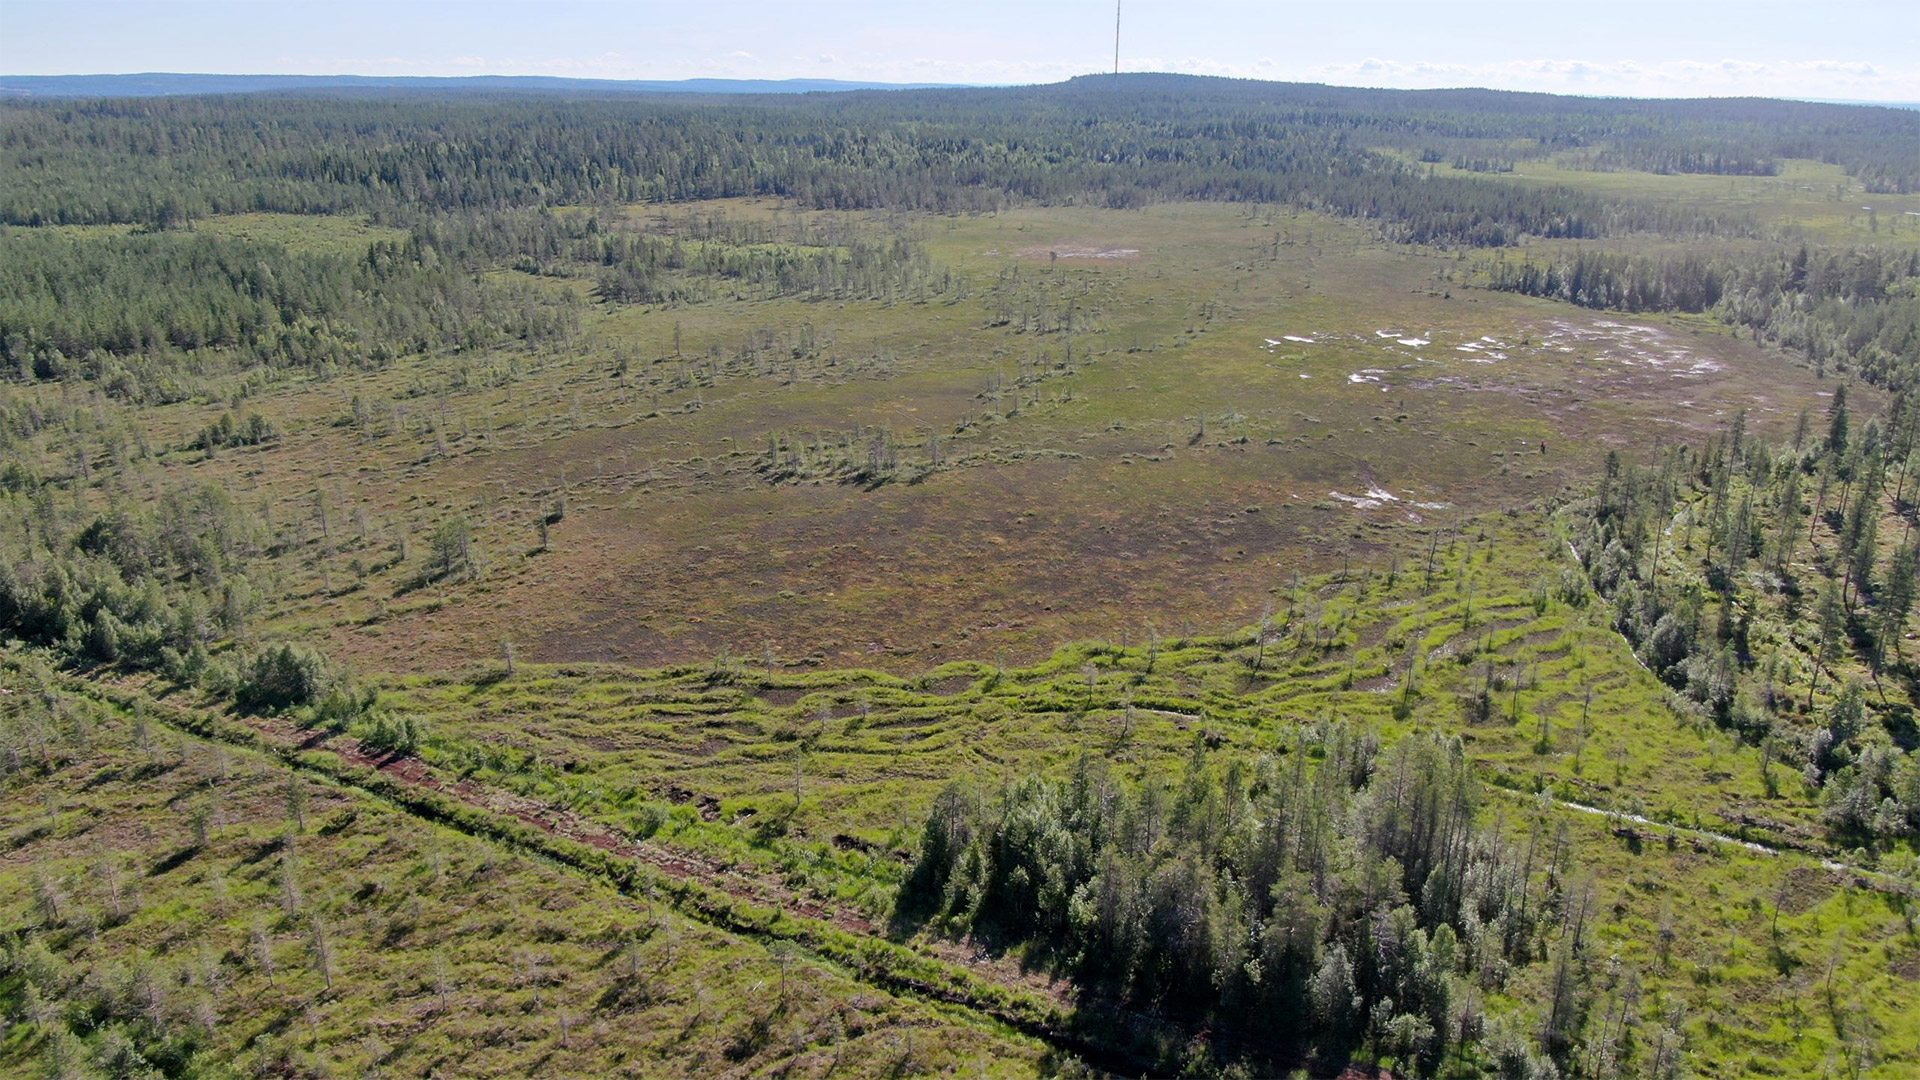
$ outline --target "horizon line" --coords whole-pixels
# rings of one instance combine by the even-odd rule
[[[592,76],[526,73],[370,74],[359,72],[197,71],[148,70],[117,72],[0,73],[0,83],[9,80],[169,78],[348,79],[395,82],[420,81],[537,80],[566,83],[595,84],[670,85],[702,82],[771,85],[798,83],[840,85],[855,89],[997,89],[1050,86],[1085,78],[1114,78],[1130,75],[1152,75],[1213,80],[1408,93],[1481,91],[1591,100],[1664,101],[1765,100],[1803,103],[1920,109],[1920,101],[1897,99],[1831,98],[1754,94],[1666,96],[1631,94],[1588,94],[1467,84],[1423,87],[1404,87],[1163,71],[1090,71],[1053,80],[1029,82],[922,82],[801,76],[755,77],[696,75],[671,78]],[[80,97],[103,97],[112,95],[76,94]],[[1,98],[7,88],[0,84]]]

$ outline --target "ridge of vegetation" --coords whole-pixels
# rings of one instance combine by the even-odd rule
[[[85,685],[73,690],[13,663],[14,692],[45,704],[9,712],[9,730],[48,736],[12,746],[9,791],[24,827],[8,839],[33,858],[8,860],[23,922],[6,937],[0,1000],[21,1019],[0,1054],[19,1068],[37,1059],[60,1075],[216,1076],[358,1068],[497,1073],[558,1068],[649,1072],[667,1063],[693,1070],[756,1062],[911,1071],[975,1057],[1005,1067],[1043,1057],[1033,1042],[922,1001],[961,1000],[1047,1031],[1035,1008],[999,992],[981,1003],[935,963],[828,932],[683,881],[663,886],[641,866],[612,864],[602,851],[431,793],[382,782],[376,771],[263,739],[246,727]],[[131,840],[180,842],[151,869],[127,864],[143,855]],[[875,998],[843,989],[862,982],[892,988]],[[76,796],[59,790],[67,779],[85,779]],[[469,904],[474,889],[493,898],[481,908]]]

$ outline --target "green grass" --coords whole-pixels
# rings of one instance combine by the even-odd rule
[[[873,672],[791,674],[746,657],[648,674],[617,667],[536,667],[503,679],[496,663],[469,667],[464,675],[394,677],[382,685],[391,707],[431,718],[444,736],[428,754],[454,769],[482,759],[478,745],[514,747],[548,763],[553,792],[593,789],[614,800],[723,797],[723,818],[790,811],[794,757],[800,754],[805,797],[791,827],[820,841],[840,829],[887,849],[901,845],[936,787],[953,775],[1014,776],[1063,766],[1089,750],[1144,761],[1177,759],[1199,730],[1252,753],[1298,744],[1328,715],[1369,721],[1391,732],[1419,725],[1461,731],[1491,780],[1507,788],[1550,788],[1572,801],[1714,829],[1737,830],[1739,813],[1761,810],[1811,830],[1816,804],[1804,793],[1764,798],[1755,751],[1669,709],[1666,689],[1644,672],[1610,628],[1603,605],[1553,598],[1537,613],[1532,587],[1576,568],[1557,541],[1529,537],[1533,518],[1477,520],[1439,542],[1431,588],[1414,551],[1403,551],[1396,582],[1378,564],[1271,590],[1272,620],[1264,649],[1248,630],[1190,639],[1141,623],[1117,637],[1073,647],[1027,668],[955,663],[910,680]],[[1474,721],[1463,703],[1488,682],[1495,679],[1491,717]],[[680,812],[668,827],[693,838],[736,830],[708,829]],[[1404,692],[1408,654],[1414,657],[1414,691]]]
[[[1703,174],[1658,175],[1632,171],[1592,171],[1569,163],[1571,152],[1561,158],[1518,161],[1512,174],[1491,174],[1513,183],[1569,187],[1602,196],[1751,217],[1773,238],[1831,244],[1920,246],[1920,217],[1907,216],[1909,211],[1920,212],[1920,195],[1872,194],[1837,165],[1798,159],[1785,159],[1777,176],[1726,176]],[[1439,175],[1462,173],[1447,163],[1432,166]],[[1685,246],[1698,248],[1699,240]]]
[[[956,662],[911,677],[870,670],[763,670],[749,657],[650,672],[608,665],[524,665],[508,676],[495,665],[381,680],[387,706],[428,720],[428,774],[470,786],[481,806],[503,807],[489,790],[575,815],[661,851],[684,853],[788,908],[819,908],[883,926],[931,796],[956,776],[987,789],[1029,772],[1063,773],[1083,753],[1109,757],[1127,774],[1170,785],[1198,739],[1229,755],[1312,753],[1323,724],[1336,718],[1392,736],[1423,728],[1460,732],[1487,788],[1482,812],[1503,831],[1534,832],[1565,853],[1567,873],[1596,882],[1603,949],[1595,1009],[1637,1009],[1644,1039],[1671,1021],[1701,1076],[1799,1075],[1860,1058],[1866,1075],[1897,1076],[1920,1055],[1911,973],[1920,968],[1913,902],[1793,850],[1759,854],[1707,833],[1796,845],[1818,836],[1817,800],[1795,782],[1771,798],[1760,785],[1756,752],[1667,707],[1667,691],[1640,668],[1592,600],[1534,587],[1573,565],[1534,513],[1475,518],[1438,539],[1431,583],[1419,548],[1404,553],[1393,581],[1378,565],[1277,587],[1264,649],[1250,627],[1226,636],[1145,636],[1071,646],[1026,667]],[[365,837],[406,835],[385,810],[329,789],[315,796],[309,819],[329,820],[356,804],[353,826],[328,835],[362,843],[315,873],[351,895],[387,855]],[[204,771],[178,764],[146,795],[101,786],[98,814],[148,815],[155,802],[190,807],[208,789]],[[1528,965],[1487,1000],[1491,1015],[1522,1030],[1537,1022],[1545,965]],[[257,778],[235,845],[266,845],[284,828],[284,790]],[[300,759],[351,784],[383,784],[321,751]],[[1465,706],[1493,666],[1493,715],[1477,721]],[[1561,807],[1562,800],[1655,819],[1642,827]],[[9,796],[31,821],[47,786],[15,784]],[[1913,878],[1912,853],[1893,850],[1876,862],[1881,872]],[[345,1046],[368,1025],[317,1032],[309,1048]],[[535,913],[554,901],[514,894],[487,909]],[[986,967],[969,975],[1031,993],[1013,969]],[[685,900],[675,910],[736,927],[706,900]],[[908,943],[957,961],[967,950],[921,934]],[[175,851],[184,822],[177,809],[155,850]],[[373,895],[399,897],[408,872],[393,868]],[[167,903],[191,910],[205,899],[169,886]],[[1741,815],[1778,822],[1778,830],[1742,829]],[[177,693],[147,706],[158,717],[178,705]],[[638,1060],[686,1062],[652,1046]],[[329,908],[350,929],[362,908]],[[204,730],[254,735],[228,719]],[[964,1023],[950,1045],[978,1046]],[[1831,853],[1844,861],[1876,863],[1870,853]],[[1413,692],[1403,687],[1408,654],[1415,658]],[[197,745],[174,756],[212,760]]]
[[[1197,738],[1230,755],[1310,753],[1320,724],[1335,717],[1393,735],[1427,727],[1461,732],[1488,788],[1482,813],[1565,849],[1570,874],[1597,882],[1604,979],[1595,1008],[1616,1008],[1632,980],[1644,1036],[1672,1017],[1701,1076],[1800,1075],[1871,1050],[1870,1075],[1896,1076],[1920,1054],[1910,974],[1920,962],[1912,901],[1872,890],[1793,851],[1763,855],[1694,831],[1703,829],[1796,844],[1817,830],[1813,795],[1796,787],[1772,799],[1760,787],[1755,752],[1668,709],[1665,689],[1639,668],[1596,605],[1550,596],[1540,611],[1532,585],[1567,561],[1526,514],[1475,520],[1437,543],[1433,582],[1410,555],[1393,583],[1376,567],[1278,589],[1266,648],[1248,630],[1229,636],[1083,643],[1026,667],[955,663],[909,678],[877,671],[762,671],[746,659],[649,672],[616,667],[524,665],[511,677],[488,665],[457,675],[391,677],[383,688],[390,707],[426,717],[432,732],[423,757],[434,774],[571,811],[664,850],[683,852],[809,903],[883,922],[928,801],[955,776],[987,788],[1029,772],[1064,772],[1081,753],[1101,754],[1150,782],[1173,783]],[[407,832],[331,788],[314,796],[310,820],[340,820],[339,806],[358,805],[352,826],[327,836],[362,841],[315,875],[351,894],[387,852],[364,839]],[[283,790],[256,778],[236,846],[269,844],[284,827]],[[1545,966],[1521,967],[1488,1007],[1503,1023],[1534,1024]],[[1503,679],[1524,672],[1516,723],[1509,691],[1494,693],[1494,716],[1475,722],[1462,705],[1491,663]],[[1560,808],[1557,799],[1655,818],[1622,840],[1613,820]],[[147,814],[125,788],[99,788],[100,813]],[[205,776],[182,763],[166,771],[190,805],[207,787]],[[1787,824],[1782,834],[1742,829],[1731,817],[1748,812]],[[553,901],[513,895],[487,909],[538,912]],[[45,790],[29,784],[10,795],[30,819]],[[310,1046],[337,1046],[364,1028],[326,1028]],[[391,869],[374,895],[399,897],[409,872]],[[1912,855],[1893,851],[1879,868],[1912,877]],[[169,904],[205,904],[195,891],[168,888]],[[1401,695],[1407,654],[1415,655],[1415,693]],[[203,762],[211,752],[197,746],[174,755]],[[343,905],[337,917],[348,927],[361,909]],[[1662,951],[1662,924],[1682,929]],[[142,799],[175,799],[163,784]],[[1595,695],[1583,728],[1584,689]]]
[[[276,213],[250,213],[214,216],[193,222],[191,229],[218,237],[249,240],[282,245],[292,250],[357,259],[364,257],[370,244],[380,241],[399,242],[408,238],[406,230],[339,215],[303,215]]]
[[[838,303],[723,298],[680,307],[604,307],[581,279],[526,279],[582,299],[574,339],[551,350],[410,356],[389,369],[213,380],[195,400],[139,408],[101,397],[87,423],[20,444],[47,463],[101,462],[76,499],[97,512],[200,482],[222,487],[270,528],[249,578],[263,601],[249,632],[321,642],[430,732],[418,764],[443,793],[422,801],[349,758],[346,738],[302,755],[184,689],[97,673],[96,694],[272,754],[227,749],[233,779],[208,779],[217,752],[177,730],[156,753],[134,745],[123,713],[63,696],[100,734],[52,769],[15,770],[0,791],[12,847],[0,864],[7,927],[25,929],[36,865],[96,909],[102,865],[144,885],[141,904],[97,939],[62,925],[45,935],[69,962],[190,973],[203,935],[225,980],[216,1030],[193,1044],[241,1072],[276,1054],[312,1071],[515,1075],[798,1071],[974,1068],[1026,1075],[1058,1062],[1007,1025],[1047,1014],[1047,972],[922,934],[887,943],[883,927],[934,793],[959,778],[984,790],[1094,754],[1149,782],[1167,782],[1199,741],[1231,755],[1312,753],[1327,723],[1460,733],[1487,789],[1482,811],[1513,830],[1565,831],[1569,862],[1601,884],[1601,935],[1637,997],[1647,1031],[1671,1020],[1703,1076],[1842,1072],[1901,1075],[1920,1061],[1913,908],[1815,856],[1911,878],[1911,851],[1828,851],[1816,794],[1792,776],[1768,795],[1754,750],[1675,708],[1588,595],[1547,507],[1584,486],[1604,452],[1707,437],[1745,406],[1756,434],[1780,438],[1823,386],[1787,360],[1691,319],[1641,319],[1653,344],[1632,345],[1614,317],[1463,287],[1458,258],[1382,245],[1363,224],[1247,207],[1168,205],[1134,213],[1063,207],[913,223],[936,259],[966,277],[964,296]],[[1801,189],[1826,175],[1796,164],[1776,182],[1553,171],[1553,181],[1713,200],[1834,239],[1857,227]],[[282,822],[289,764],[311,794],[297,859],[340,957],[335,994],[319,991],[272,877]],[[531,830],[529,806],[700,864],[705,886],[681,888]],[[195,227],[343,254],[384,233],[345,219],[252,215]],[[429,536],[455,514],[473,520],[483,568],[473,580],[424,581]],[[279,444],[207,455],[188,444],[225,410],[260,411],[286,432]],[[641,930],[653,997],[629,1008],[614,994],[612,941]],[[1527,1031],[1543,994],[1535,964],[1488,1002],[1496,1017]],[[932,1005],[856,959],[873,955],[959,989]],[[0,1043],[0,1062],[20,1070],[47,1054],[45,1028],[17,1023]],[[272,921],[284,962],[272,987],[247,959],[254,916]],[[883,436],[900,459],[883,484],[842,482]],[[183,845],[194,807],[227,806],[205,850]],[[191,1034],[204,985],[185,982],[166,1024]],[[462,1002],[443,1007],[427,973],[444,960]],[[769,440],[802,466],[776,483],[765,466]],[[1136,248],[1126,259],[1052,259],[1050,251]],[[1653,819],[1633,830],[1563,802]],[[452,829],[425,822],[471,792]],[[732,202],[727,214],[772,216],[775,203]],[[565,507],[541,551],[534,522]],[[1707,833],[1782,847],[1761,855]],[[23,402],[64,389],[8,387]]]
[[[7,857],[0,865],[0,917],[28,973],[0,982],[8,1006],[21,1009],[27,978],[43,1006],[0,1040],[0,1072],[28,1074],[72,1047],[56,1031],[73,1030],[90,1058],[124,1032],[157,1063],[194,1061],[203,1075],[388,1073],[478,1076],[694,1074],[723,1070],[882,1073],[985,1069],[992,1075],[1031,1075],[1042,1068],[1043,1048],[973,1014],[879,991],[804,950],[740,937],[544,862],[411,817],[374,798],[288,770],[272,759],[148,724],[144,736],[123,713],[62,695],[61,711],[75,734],[11,774],[2,790]],[[314,954],[313,920],[319,920],[332,962],[323,975]],[[299,792],[305,826],[294,820],[290,790]],[[207,818],[207,841],[197,841],[192,820]],[[33,907],[38,894],[54,896],[54,911]],[[27,682],[7,679],[9,692],[28,693]]]
[[[1755,428],[1778,431],[1816,390],[1789,362],[1684,321],[1656,322],[1660,349],[1720,365],[1700,375],[1621,363],[1607,317],[1457,286],[1458,262],[1379,244],[1358,224],[1243,207],[1174,204],[1137,212],[1060,208],[921,222],[926,247],[968,281],[966,298],[892,302],[718,301],[673,308],[583,306],[574,343],[538,354],[476,352],[405,360],[391,369],[237,386],[201,401],[134,409],[103,400],[94,459],[110,459],[107,432],[158,452],[126,473],[131,492],[216,483],[272,523],[282,543],[261,629],[310,637],[371,670],[438,670],[495,656],[508,636],[528,659],[659,664],[772,652],[782,665],[870,665],[909,672],[951,659],[1038,659],[1064,639],[1121,636],[1146,611],[1214,633],[1255,620],[1275,584],[1353,559],[1380,562],[1406,526],[1553,497],[1580,483],[1607,448],[1667,437],[1700,437],[1760,395]],[[485,569],[479,581],[414,590],[432,530],[457,512],[473,518]],[[260,412],[286,432],[280,444],[207,456],[186,446],[227,409]],[[217,219],[196,227],[252,230],[304,246],[354,242],[359,224],[274,218]],[[835,480],[882,433],[897,445],[896,481],[874,488]],[[762,465],[768,442],[831,447],[794,482],[771,483]],[[1136,258],[1050,260],[1045,251],[1133,247]],[[1337,500],[1379,485],[1403,501],[1363,510]],[[564,498],[568,511],[540,553],[534,522]],[[1060,320],[1072,308],[1072,334],[1023,331],[1030,318]],[[777,345],[742,359],[740,344],[764,329]],[[1391,328],[1433,342],[1410,348],[1376,335]],[[731,203],[724,213],[768,214],[772,204]],[[542,287],[578,291],[582,282],[540,277]],[[1461,352],[1484,335],[1510,348]],[[315,506],[325,497],[331,526],[323,537]],[[87,497],[101,504],[113,494],[101,479]],[[391,562],[399,538],[411,539],[409,559]],[[360,400],[365,425],[343,424]],[[804,330],[816,347],[791,356]]]

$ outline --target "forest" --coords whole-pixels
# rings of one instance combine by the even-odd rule
[[[1897,148],[1917,134],[1912,115],[1895,110],[1752,101],[1620,103],[1480,91],[1399,93],[1173,76],[1133,75],[1003,90],[874,92],[811,98],[739,98],[720,103],[573,100],[535,94],[445,99],[345,94],[8,104],[0,130],[0,163],[33,173],[0,202],[0,220],[15,224],[137,223],[165,227],[208,214],[268,210],[301,213],[360,211],[405,222],[420,212],[778,194],[813,207],[978,210],[1016,200],[1093,200],[1117,207],[1176,197],[1298,202],[1385,220],[1420,238],[1486,245],[1516,231],[1577,236],[1652,223],[1647,210],[1615,209],[1625,218],[1604,222],[1601,204],[1568,191],[1539,193],[1451,181],[1414,184],[1421,171],[1396,168],[1375,147],[1421,151],[1451,144],[1532,142],[1542,153],[1603,143],[1615,148],[1594,163],[1713,173],[1765,173],[1765,165],[1705,147],[1738,144],[1748,154],[1810,158],[1839,164],[1873,190],[1912,191],[1920,172]],[[1738,228],[1740,224],[1681,218],[1692,229]]]
[[[1213,1023],[1271,1067],[1303,1055],[1336,1062],[1363,1040],[1428,1071],[1485,1037],[1487,1020],[1475,998],[1502,988],[1513,963],[1526,964],[1548,947],[1543,925],[1560,929],[1554,1000],[1542,1043],[1549,1058],[1564,1058],[1574,1045],[1576,999],[1572,969],[1594,898],[1591,881],[1570,881],[1563,840],[1541,849],[1538,834],[1523,845],[1475,826],[1475,786],[1459,741],[1409,736],[1384,754],[1376,739],[1335,724],[1284,760],[1235,758],[1221,766],[1199,739],[1171,794],[1151,786],[1131,792],[1085,758],[1061,782],[1028,777],[989,808],[958,785],[937,796],[901,905],[979,934],[1028,936],[1087,984]],[[1544,1066],[1525,1042],[1504,1034],[1489,1050],[1503,1073],[1538,1074]],[[1653,1075],[1669,1075],[1675,1062],[1655,1058]]]
[[[1682,447],[1644,471],[1610,457],[1594,501],[1578,516],[1586,534],[1575,542],[1599,595],[1611,603],[1615,623],[1651,670],[1713,717],[1760,747],[1763,763],[1796,769],[1821,790],[1825,823],[1849,843],[1873,845],[1911,836],[1920,828],[1920,765],[1911,754],[1920,745],[1910,708],[1890,706],[1881,679],[1914,679],[1903,645],[1920,577],[1908,483],[1915,448],[1911,397],[1895,397],[1884,429],[1877,418],[1855,433],[1843,388],[1835,394],[1822,431],[1811,431],[1803,414],[1791,445],[1771,447],[1747,435],[1742,414],[1728,432],[1695,454]],[[1676,548],[1694,568],[1663,577],[1660,547]],[[1815,710],[1815,695],[1822,678],[1844,684],[1828,706]],[[1800,545],[1812,548],[1812,573],[1795,572]],[[1805,701],[1788,686],[1806,679]],[[1685,521],[1678,540],[1667,540],[1676,521]],[[1877,686],[1880,709],[1866,707]]]
[[[1920,111],[1749,99],[1647,101],[1123,75],[1028,87],[778,95],[362,90],[0,102],[0,852],[0,1072],[63,1077],[430,1075],[1255,1075],[1558,1078],[1906,1075],[1920,1060],[1920,645],[1920,229]]]

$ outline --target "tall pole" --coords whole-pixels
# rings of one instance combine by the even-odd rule
[[[1114,51],[1114,76],[1118,76],[1120,38],[1121,0],[1116,0],[1115,42]]]

